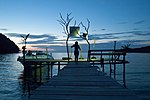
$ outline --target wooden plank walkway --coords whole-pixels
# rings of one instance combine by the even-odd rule
[[[73,62],[70,63],[70,64],[66,66],[59,72],[58,76],[54,76],[53,78],[49,80],[49,82],[44,84],[35,90],[31,92],[31,96],[29,98],[30,100],[34,99],[32,100],[138,100],[138,99],[135,94],[131,91],[125,88],[114,80],[108,76],[104,76],[102,72],[98,70],[100,69],[99,68],[95,66],[89,66],[91,65],[87,62],[78,62],[78,64],[76,64]]]

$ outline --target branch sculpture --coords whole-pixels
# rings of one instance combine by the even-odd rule
[[[61,19],[57,20],[63,28],[64,33],[67,35],[66,44],[67,53],[68,59],[67,57],[68,61],[68,63],[70,58],[68,57],[70,57],[69,54],[68,42],[70,34],[71,34],[69,31],[69,25],[73,18],[74,17],[70,17],[71,13],[68,14],[68,12],[65,20],[61,14],[60,12],[60,18]],[[86,40],[89,46],[89,51],[90,49],[90,44],[87,38],[86,37],[88,34],[89,32],[90,22],[87,18],[87,22],[88,22],[86,27],[82,22],[77,25],[80,26],[81,24],[84,29],[86,33],[83,33],[83,36],[81,36],[78,34],[80,37]],[[74,26],[76,26],[76,20],[74,23]]]
[[[87,38],[85,37],[88,36],[90,26],[90,22],[88,18],[87,20],[87,26],[85,26],[82,22],[80,23],[84,29],[86,33],[83,33],[83,37],[87,42],[89,46],[89,51],[90,49],[90,44]]]
[[[66,21],[62,16],[60,12],[60,19],[58,20],[57,21],[62,25],[64,32],[67,36],[66,42],[66,46],[68,58],[67,57],[69,63],[69,53],[68,42],[70,34],[69,29],[69,25],[71,21],[73,18],[73,17],[70,18],[71,13],[67,14]],[[76,22],[75,23],[76,25]]]

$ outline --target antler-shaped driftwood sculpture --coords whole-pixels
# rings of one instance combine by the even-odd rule
[[[71,13],[67,14],[66,21],[62,16],[60,12],[60,19],[58,20],[57,21],[62,25],[64,32],[67,36],[66,43],[67,52],[68,58],[68,63],[69,61],[69,53],[68,42],[70,34],[69,29],[69,25],[71,21],[73,18],[73,17],[70,18]],[[76,22],[75,23],[76,25]]]

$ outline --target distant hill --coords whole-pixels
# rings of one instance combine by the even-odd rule
[[[129,52],[134,53],[150,53],[150,46],[145,46],[147,47],[135,48],[129,48],[128,47],[127,52],[131,53]]]
[[[0,34],[0,54],[11,53],[18,53],[19,51],[19,49],[17,45],[12,41],[4,35],[1,33]]]

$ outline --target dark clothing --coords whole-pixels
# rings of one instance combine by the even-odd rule
[[[79,45],[78,45],[75,44],[71,46],[71,48],[74,47],[75,48],[74,51],[74,55],[79,55],[79,53],[78,49],[80,49]]]
[[[74,54],[75,55],[79,55],[79,53],[78,49],[80,49],[79,45],[75,46],[73,47],[75,47]]]
[[[75,59],[76,63],[78,61],[79,51],[77,50],[81,50],[79,44],[78,46],[78,42],[75,42],[75,44],[71,46],[71,48],[74,47],[74,51]]]
[[[74,55],[77,56],[79,55],[79,51],[74,51]]]

